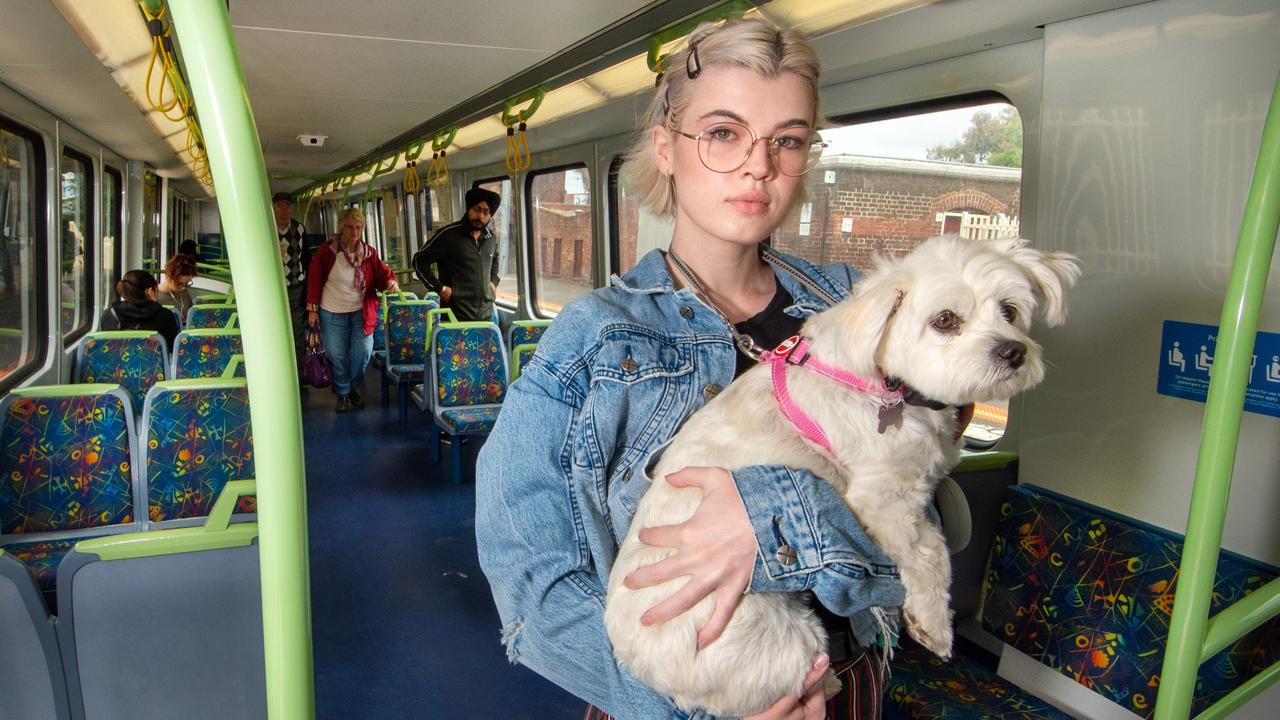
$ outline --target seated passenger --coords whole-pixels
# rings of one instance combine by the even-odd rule
[[[172,312],[157,301],[158,283],[150,273],[144,270],[136,269],[127,272],[116,285],[116,292],[120,299],[103,313],[100,323],[101,330],[150,330],[158,332],[164,337],[168,348],[172,351],[175,338],[179,331],[177,320]]]
[[[158,286],[156,300],[162,304],[174,306],[180,318],[186,318],[187,312],[193,304],[193,299],[188,290],[194,278],[198,274],[194,257],[186,254],[181,253],[172,257],[166,265]]]

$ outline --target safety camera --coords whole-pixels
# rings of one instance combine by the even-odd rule
[[[325,135],[304,135],[298,135],[298,140],[303,146],[312,147],[318,147],[323,146],[327,138]]]

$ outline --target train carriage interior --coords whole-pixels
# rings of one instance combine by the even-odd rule
[[[648,211],[623,166],[663,61],[698,24],[747,14],[807,34],[821,61],[822,158],[804,178],[803,199],[767,242],[815,264],[848,263],[862,273],[936,235],[1025,239],[1033,248],[1075,254],[1083,265],[1064,326],[1035,329],[1049,368],[1041,385],[1006,402],[977,403],[949,489],[935,500],[951,542],[957,656],[945,663],[901,637],[882,704],[885,718],[1270,718],[1280,698],[1280,450],[1280,290],[1269,280],[1280,204],[1280,0],[527,0],[523,2],[280,0],[0,0],[0,720],[120,718],[581,718],[588,704],[510,658],[476,547],[476,457],[504,399],[562,309],[671,242],[672,222]],[[299,384],[280,244],[269,236],[273,193],[288,193],[310,253],[340,232],[339,211],[363,211],[363,237],[394,272],[400,289],[381,298],[361,407],[337,413],[332,390]],[[460,322],[411,266],[434,233],[466,216],[465,193],[476,187],[497,191],[494,312],[487,322]],[[109,320],[127,270],[157,276],[189,240],[196,256],[190,308],[172,306],[174,336],[120,329]]]

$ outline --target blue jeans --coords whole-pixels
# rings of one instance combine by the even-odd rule
[[[347,313],[333,313],[323,309],[319,310],[321,334],[326,354],[333,366],[333,390],[340,396],[348,395],[353,388],[358,388],[362,385],[366,369],[372,354],[373,336],[364,334],[363,316],[360,310]]]

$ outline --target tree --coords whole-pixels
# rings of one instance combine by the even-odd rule
[[[984,110],[974,112],[970,127],[966,130],[962,139],[950,145],[936,145],[927,149],[926,154],[929,159],[1020,168],[1022,160],[1022,125],[1017,110],[1007,106],[996,115]]]

